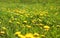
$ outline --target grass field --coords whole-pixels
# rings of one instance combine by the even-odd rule
[[[48,2],[36,3],[16,3],[10,2],[12,3],[4,2],[0,2],[0,38],[60,38],[60,1],[56,1],[54,2],[50,2],[46,3]]]

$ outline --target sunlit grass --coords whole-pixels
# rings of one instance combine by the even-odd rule
[[[51,3],[45,5],[45,6],[42,4],[37,3],[35,4],[24,4],[20,3],[22,4],[17,3],[13,3],[7,4],[9,3],[2,3],[4,4],[0,3],[0,38],[60,38],[60,17],[59,4],[58,6],[54,4],[56,3],[49,4]],[[2,5],[1,6],[1,4],[2,4]]]

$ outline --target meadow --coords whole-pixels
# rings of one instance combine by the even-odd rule
[[[11,1],[13,2],[6,2],[8,1],[4,2],[0,0],[0,38],[60,38],[60,1],[59,0],[55,1],[57,0],[45,1],[46,2],[43,1],[39,3],[38,4],[39,0],[38,2],[34,2],[32,3],[28,2],[24,1],[26,2],[20,2],[19,4],[19,1],[15,2]]]

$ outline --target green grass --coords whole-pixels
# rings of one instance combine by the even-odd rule
[[[59,10],[60,6],[58,2],[56,3],[40,3],[28,4],[24,3],[26,4],[22,3],[10,3],[4,2],[0,2],[0,23],[1,21],[0,26],[0,32],[1,32],[2,31],[6,32],[4,33],[6,34],[2,34],[0,33],[0,34],[0,38],[16,38],[16,36],[14,36],[14,33],[17,31],[19,31],[23,34],[21,35],[25,35],[27,33],[34,33],[32,34],[37,33],[41,34],[39,35],[41,36],[38,37],[43,38],[43,37],[40,35],[44,35],[46,36],[44,38],[56,38],[60,38],[60,8]],[[47,31],[44,30],[44,26],[46,26],[46,25],[50,27],[51,28]],[[26,27],[26,25],[30,25],[32,27],[30,28]],[[5,31],[2,27],[5,27],[6,29]],[[44,24],[42,26],[38,24]],[[9,22],[10,19],[12,22]],[[23,22],[26,21],[28,22]],[[15,10],[15,11],[14,12],[14,10]],[[19,11],[20,11],[20,12],[19,13]],[[21,13],[21,11],[22,11],[22,12]],[[17,16],[17,14],[18,14],[18,15]],[[44,15],[41,15],[42,14]],[[35,22],[32,22],[33,21]],[[20,23],[17,23],[18,22]],[[25,26],[25,27],[24,28],[24,26]]]

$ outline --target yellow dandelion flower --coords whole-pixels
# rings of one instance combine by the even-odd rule
[[[45,35],[41,35],[41,37],[45,37]]]
[[[38,25],[42,27],[44,25],[41,23]]]
[[[20,38],[24,38],[26,37],[22,35],[21,32],[16,32],[15,35],[16,35]]]
[[[19,20],[16,18],[14,18],[14,20]]]
[[[35,23],[36,22],[35,18],[33,21],[32,19],[32,23]]]
[[[39,34],[38,33],[34,33],[34,36],[35,38],[39,38]]]
[[[29,17],[27,16],[29,15],[25,14],[26,17]]]
[[[15,32],[15,35],[17,35],[21,34],[21,32]]]
[[[43,22],[41,21],[43,20],[39,19],[40,22]]]
[[[20,22],[17,22],[17,24],[20,24]]]
[[[3,31],[1,31],[0,34],[5,34],[5,32]]]
[[[33,34],[31,33],[27,33],[25,36],[25,38],[34,38]]]
[[[42,30],[43,24],[42,23],[36,25],[39,26]]]
[[[48,11],[41,11],[40,14],[40,16],[46,16],[48,13]]]
[[[2,27],[2,29],[6,30],[6,27]]]
[[[26,25],[27,28],[31,28],[31,26],[30,25]]]
[[[12,23],[12,20],[9,20],[9,23]]]
[[[30,16],[30,18],[33,18],[33,16]]]
[[[43,16],[45,14],[41,13],[40,12],[40,16]]]
[[[44,26],[45,31],[46,30],[49,30],[50,28],[50,27],[46,25],[47,26]]]
[[[27,23],[27,21],[24,21],[24,23]]]
[[[60,28],[60,25],[57,25],[57,28]]]
[[[21,34],[19,34],[18,37],[23,38],[24,38],[26,37]]]

